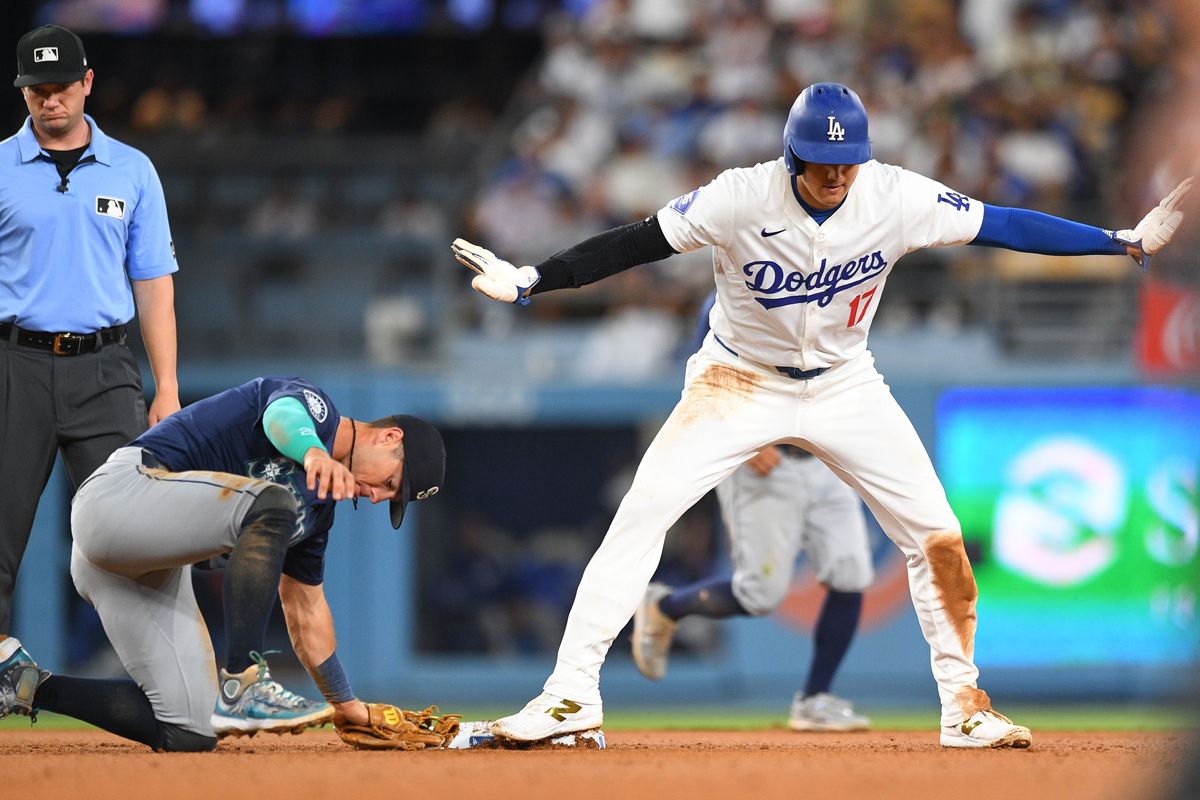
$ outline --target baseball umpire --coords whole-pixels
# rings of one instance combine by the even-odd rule
[[[820,83],[805,88],[792,107],[784,128],[781,159],[720,173],[712,182],[671,202],[652,217],[599,234],[534,266],[516,267],[483,248],[458,239],[451,248],[460,262],[477,272],[471,286],[495,301],[526,304],[531,294],[588,284],[633,266],[711,245],[717,296],[705,345],[689,360],[682,398],[648,449],[603,541],[583,574],[553,670],[541,693],[516,714],[495,721],[495,735],[529,741],[598,727],[603,718],[598,676],[610,644],[635,612],[661,556],[665,533],[683,511],[765,447],[782,442],[803,446],[857,491],[906,558],[912,599],[925,638],[941,703],[940,743],[949,747],[1029,747],[1032,733],[994,710],[986,693],[978,688],[974,652],[977,588],[955,516],[917,433],[874,366],[866,339],[885,281],[902,255],[922,248],[970,244],[1047,254],[1129,254],[1143,266],[1170,241],[1183,216],[1177,207],[1191,187],[1188,178],[1133,228],[1114,232],[1028,210],[987,205],[921,175],[872,160],[866,110],[856,94],[842,84]]]
[[[0,376],[0,519],[0,641],[9,633],[15,580],[28,541],[39,498],[50,476],[57,450],[61,452],[72,491],[116,449],[179,408],[176,368],[176,333],[172,274],[177,270],[162,188],[151,161],[139,151],[105,135],[83,108],[94,79],[79,38],[65,27],[43,26],[23,35],[17,46],[17,78],[29,115],[19,132],[0,143]],[[155,396],[147,418],[139,367],[125,342],[135,305],[155,382]]]
[[[768,615],[784,601],[792,582],[796,561],[801,552],[827,592],[815,625],[813,648],[805,687],[794,695],[788,717],[788,728],[800,731],[851,731],[868,729],[870,720],[854,711],[852,702],[831,692],[832,683],[854,637],[860,619],[864,592],[874,578],[871,547],[859,496],[811,454],[795,445],[782,444],[763,448],[715,488],[730,547],[733,577],[717,576],[675,589],[659,583],[651,583],[633,618],[632,648],[635,665],[643,675],[655,681],[664,677],[678,621],[691,615],[713,618]],[[717,298],[713,292],[702,307],[694,341],[698,350],[709,332],[709,317]]]
[[[259,378],[196,403],[175,414],[115,453],[82,485],[73,502],[71,575],[80,594],[96,607],[110,640],[132,680],[92,680],[51,674],[39,668],[14,637],[0,643],[0,716],[44,710],[71,716],[162,751],[211,750],[222,735],[295,731],[333,719],[343,737],[355,745],[378,747],[409,746],[406,717],[392,706],[362,703],[355,697],[335,652],[333,617],[322,588],[325,554],[337,500],[362,497],[390,503],[392,527],[399,528],[408,503],[437,495],[444,476],[445,454],[441,436],[432,425],[414,416],[396,415],[365,423],[341,415],[323,390],[300,378]],[[277,591],[294,649],[329,703],[310,701],[287,690],[271,678],[262,644]],[[191,565],[228,556],[223,587],[227,658],[218,680],[211,643],[192,590]]]

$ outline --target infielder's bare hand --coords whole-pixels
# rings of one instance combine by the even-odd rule
[[[305,453],[303,466],[307,477],[307,486],[310,491],[316,490],[318,500],[324,500],[329,496],[338,501],[356,496],[356,481],[349,469],[320,448],[312,447]]]
[[[768,446],[746,462],[755,473],[762,477],[766,477],[780,464],[782,457],[781,453],[778,447],[774,446]]]
[[[1139,263],[1144,272],[1148,267],[1150,257],[1156,254],[1169,242],[1183,220],[1183,213],[1180,207],[1190,191],[1194,178],[1188,177],[1183,181],[1140,221],[1134,229],[1117,231],[1113,235],[1114,240],[1125,244],[1128,254]]]
[[[516,267],[509,262],[499,258],[491,251],[457,237],[452,244],[452,252],[460,263],[477,273],[471,284],[475,290],[499,302],[527,305],[529,291],[542,278],[533,266]]]

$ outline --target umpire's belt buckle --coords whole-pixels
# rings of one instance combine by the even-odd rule
[[[53,343],[53,354],[61,356],[66,356],[79,355],[82,341],[86,338],[91,338],[80,336],[69,332],[67,333],[59,333],[54,336]]]

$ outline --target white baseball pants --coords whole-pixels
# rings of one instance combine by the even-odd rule
[[[666,533],[682,513],[764,446],[780,442],[798,444],[816,455],[862,496],[886,533],[906,555],[911,595],[922,630],[932,652],[932,669],[940,694],[943,725],[955,725],[988,703],[986,696],[975,688],[978,672],[973,662],[976,586],[962,543],[960,527],[919,437],[877,371],[869,351],[811,380],[794,380],[767,366],[746,361],[725,350],[710,334],[702,348],[689,360],[683,396],[648,449],[604,539],[583,574],[559,650],[556,668],[544,686],[547,692],[583,703],[600,703],[599,672],[611,643],[633,614],[659,562]]]

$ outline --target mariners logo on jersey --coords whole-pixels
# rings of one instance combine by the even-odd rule
[[[321,423],[325,421],[328,413],[327,405],[321,397],[312,391],[305,389],[303,393],[308,408],[314,419],[317,423]]]
[[[299,507],[305,508],[306,502],[300,483],[306,478],[298,469],[296,463],[285,457],[277,458],[261,458],[252,460],[246,464],[246,474],[252,477],[270,481],[287,489],[296,500]],[[306,516],[302,516],[297,521],[296,527],[291,538],[294,543],[304,534]]]

